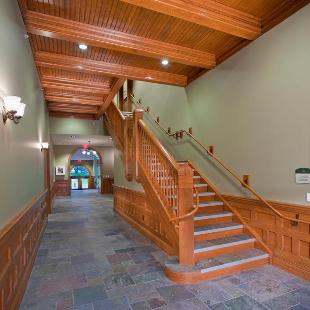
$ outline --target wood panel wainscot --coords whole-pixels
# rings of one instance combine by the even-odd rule
[[[56,180],[55,183],[55,188],[56,186],[55,193],[56,191],[56,196],[70,196],[70,184],[71,180]]]
[[[230,196],[226,195],[225,198],[242,216],[260,235],[264,241],[273,252],[273,264],[304,278],[310,280],[310,225],[302,223],[293,222],[283,219],[266,207],[259,200],[240,197]],[[293,218],[297,218],[310,221],[310,207],[285,203],[275,202],[269,202],[280,212],[284,215]]]
[[[15,216],[5,227],[0,230],[0,310],[14,310],[18,309],[27,285],[41,237],[44,231],[47,221],[48,211],[47,194],[47,190],[31,200],[20,213]]]
[[[146,237],[154,242],[159,247],[170,255],[176,255],[175,245],[169,236],[171,235],[169,228],[163,220],[159,217],[159,213],[151,207],[151,205],[147,203],[145,193],[122,187],[113,185],[114,193],[114,210],[123,217]]]

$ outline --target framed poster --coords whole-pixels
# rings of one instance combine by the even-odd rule
[[[65,166],[64,166],[60,165],[62,166],[57,166],[55,167],[56,173],[55,171],[56,176],[61,176],[65,175]]]

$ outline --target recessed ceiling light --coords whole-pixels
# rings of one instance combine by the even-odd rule
[[[167,59],[163,59],[161,62],[162,65],[167,66],[169,64],[169,60]]]
[[[88,46],[86,44],[82,43],[80,45],[79,43],[79,48],[82,50],[87,50]]]

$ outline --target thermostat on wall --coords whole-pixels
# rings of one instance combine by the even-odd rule
[[[295,170],[295,173],[296,183],[301,184],[305,184],[310,183],[310,168],[299,168]]]

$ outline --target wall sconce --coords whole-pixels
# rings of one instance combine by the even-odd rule
[[[42,144],[41,142],[41,153],[43,150],[47,150],[49,148],[49,144],[47,142],[43,142]]]
[[[25,104],[21,102],[21,98],[16,96],[6,96],[2,98],[4,103],[3,108],[2,114],[4,125],[8,119],[14,121],[15,124],[19,124],[20,120],[24,115],[26,105]]]

